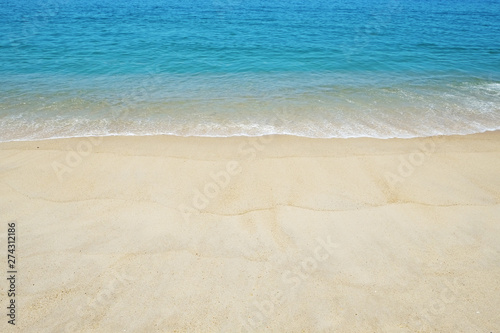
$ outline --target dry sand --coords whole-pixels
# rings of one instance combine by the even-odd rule
[[[231,138],[126,137],[82,138],[0,144],[0,244],[6,258],[7,222],[15,222],[17,239],[16,327],[7,324],[7,280],[0,284],[3,313],[0,331],[41,332],[262,332],[499,332],[500,326],[500,131],[476,135],[417,139],[310,139],[289,137]]]

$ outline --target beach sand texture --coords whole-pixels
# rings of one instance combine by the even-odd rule
[[[17,330],[21,332],[383,332],[498,332],[500,327],[500,131],[474,135],[407,139],[310,139],[286,136],[215,138],[185,138],[169,136],[81,138],[0,143],[0,212],[2,217],[1,244],[7,239],[7,222],[16,222],[18,267]],[[5,305],[7,283],[1,283],[1,304]],[[7,328],[5,313],[0,332]]]

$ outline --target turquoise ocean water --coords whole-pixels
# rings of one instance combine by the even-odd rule
[[[128,0],[119,2],[107,0],[0,0],[0,141],[22,140],[97,135],[135,135],[172,134],[186,136],[219,136],[285,134],[312,137],[408,137],[476,133],[500,128],[500,0],[311,0],[307,1],[287,0]]]

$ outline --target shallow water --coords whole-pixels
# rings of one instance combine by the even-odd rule
[[[406,1],[384,0],[323,1],[319,0],[303,1],[214,0],[206,1],[125,1],[117,4],[108,0],[60,1],[0,1],[0,141],[23,140],[94,135],[140,135],[163,134],[210,136],[285,134],[313,137],[406,137],[476,133],[500,128],[500,2],[481,0]]]

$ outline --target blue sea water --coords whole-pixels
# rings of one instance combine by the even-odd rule
[[[500,0],[236,0],[124,0],[0,0],[0,141],[24,140],[95,135],[138,135],[171,134],[185,136],[220,136],[282,134],[312,137],[376,137],[380,138],[464,134],[500,129]]]

